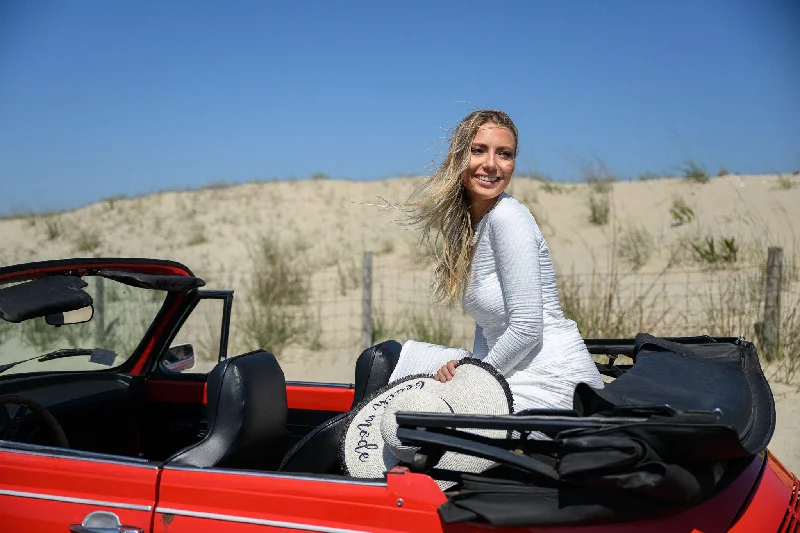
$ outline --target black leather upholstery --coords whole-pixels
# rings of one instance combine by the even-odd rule
[[[367,396],[388,384],[391,375],[398,362],[402,345],[395,340],[389,340],[370,347],[362,352],[356,362],[355,371],[355,393],[351,409],[357,405]]]
[[[335,416],[311,431],[292,448],[284,457],[279,467],[279,471],[317,473],[341,473],[338,458],[338,448],[341,435],[345,428],[346,419],[349,411]],[[388,384],[391,375],[398,361],[402,346],[398,342],[391,340],[376,345],[364,351],[357,360],[355,370],[355,394],[351,409],[357,405],[366,397]]]
[[[330,474],[340,473],[338,454],[339,441],[344,430],[348,411],[337,415],[315,428],[296,444],[284,457],[278,469],[279,471]]]
[[[286,435],[286,420],[288,412],[285,377],[274,355],[262,350],[258,350],[221,361],[209,374],[207,379],[208,413],[208,433],[201,441],[176,453],[165,462],[169,464],[200,467],[223,467],[261,469],[274,469],[283,452]]]

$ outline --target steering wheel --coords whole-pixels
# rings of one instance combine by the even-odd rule
[[[7,404],[16,404],[24,407],[19,409],[14,417],[8,423],[5,429],[0,435],[0,439],[4,440],[13,441],[16,439],[23,419],[28,408],[36,415],[56,441],[56,446],[64,448],[69,448],[69,444],[63,429],[55,418],[44,406],[30,398],[15,394],[6,395],[0,396],[0,409]]]

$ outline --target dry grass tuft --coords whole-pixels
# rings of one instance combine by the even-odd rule
[[[80,230],[75,239],[75,248],[77,252],[86,253],[90,253],[100,248],[102,244],[101,236],[98,231],[87,229]]]
[[[710,179],[710,178],[704,166],[695,162],[694,160],[688,159],[684,164],[682,170],[684,179],[697,183],[707,183]]]
[[[630,226],[620,233],[617,243],[617,250],[620,258],[627,262],[633,271],[637,271],[649,261],[655,248],[655,242],[651,233],[644,226]]]
[[[280,247],[276,241],[269,237],[262,237],[253,254],[253,267],[246,303],[247,312],[242,322],[244,336],[252,346],[265,349],[279,356],[288,345],[298,343],[319,344],[319,328],[314,316],[309,312],[308,306],[310,293],[309,278],[308,274],[301,265],[298,248]]]

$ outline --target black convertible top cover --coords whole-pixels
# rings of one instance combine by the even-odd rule
[[[572,428],[568,416],[552,440],[532,439],[516,444],[529,457],[538,459],[557,471],[557,480],[550,481],[504,465],[479,475],[463,475],[461,489],[438,509],[444,522],[484,521],[499,526],[527,526],[634,520],[678,511],[705,500],[736,475],[737,470],[766,448],[775,428],[775,403],[759,363],[755,346],[748,342],[674,342],[641,333],[635,338],[634,366],[600,391],[582,384],[577,387],[574,400]],[[552,412],[531,410],[517,414],[533,430],[552,421]],[[419,429],[428,435],[437,428]]]
[[[93,303],[92,297],[82,289],[88,284],[79,277],[57,275],[32,280],[5,288],[0,289],[0,318],[9,322],[17,323],[33,318],[80,309]]]
[[[716,412],[718,416],[715,426],[729,430],[727,442],[710,442],[707,435],[696,444],[703,444],[686,452],[685,460],[719,460],[755,454],[765,449],[774,432],[776,415],[773,396],[760,365],[755,347],[751,342],[686,344],[673,342],[646,334],[638,334],[635,339],[636,363],[633,368],[601,390],[592,389],[583,383],[577,387],[574,402],[575,410],[584,415],[606,412],[618,407],[645,406],[668,406],[676,410]]]

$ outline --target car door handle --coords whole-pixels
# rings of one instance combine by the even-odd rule
[[[142,528],[123,525],[122,526],[117,515],[113,513],[104,511],[95,511],[87,515],[81,524],[74,524],[69,527],[71,533],[145,533]]]
[[[139,527],[124,526],[114,527],[84,527],[80,524],[72,524],[68,529],[73,533],[144,533],[143,529]]]

